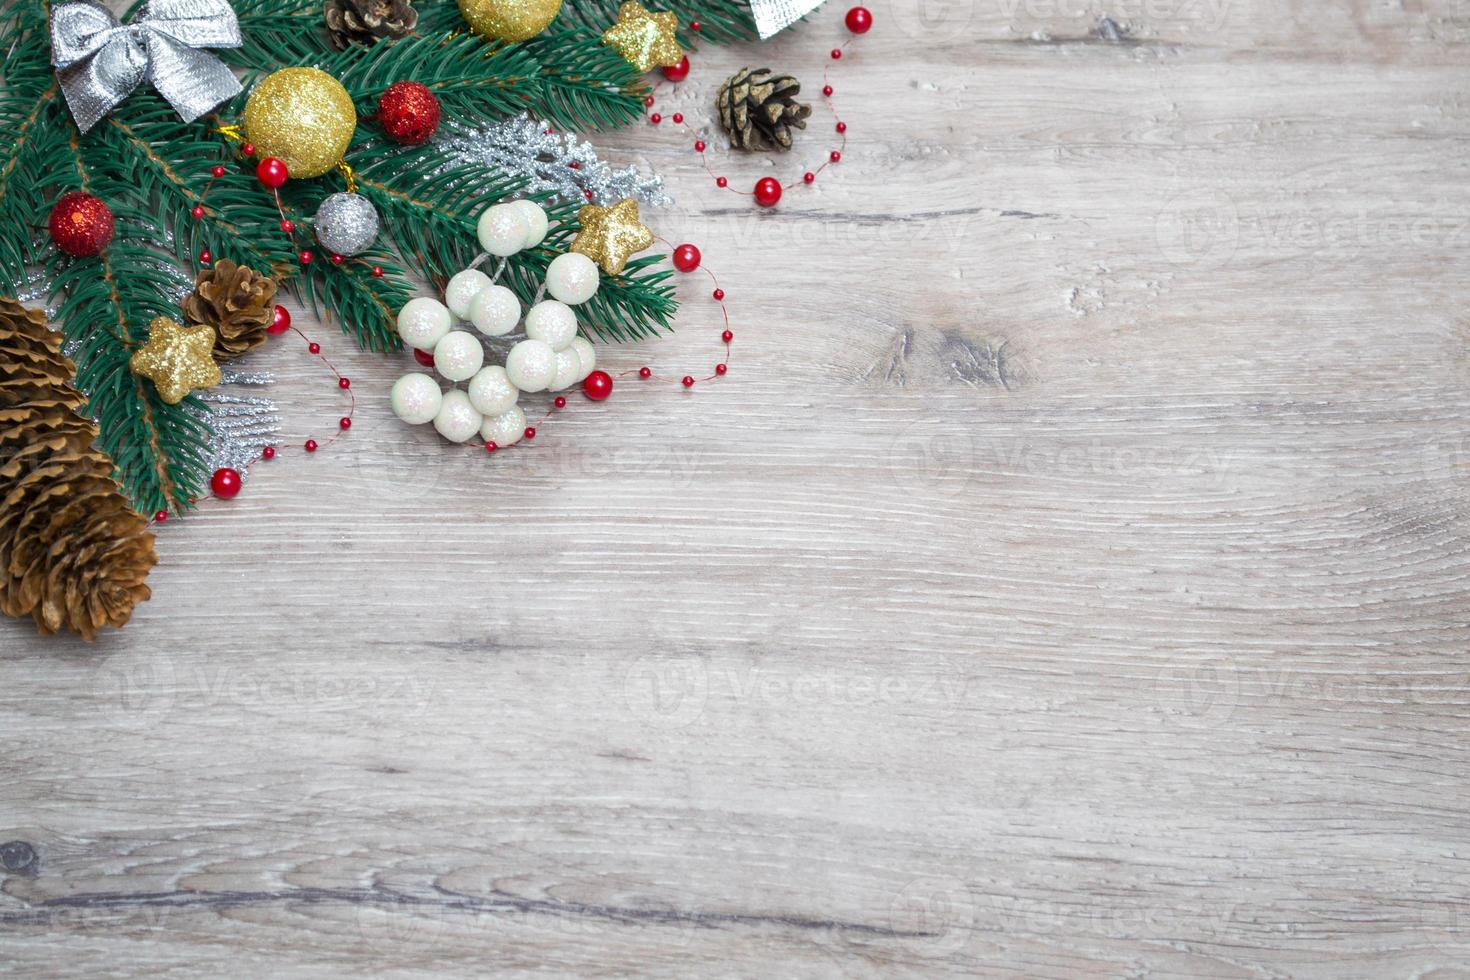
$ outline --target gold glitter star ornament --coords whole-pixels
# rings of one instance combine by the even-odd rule
[[[578,220],[581,226],[571,246],[571,251],[587,256],[609,273],[615,275],[622,272],[630,256],[651,246],[654,240],[652,232],[640,222],[637,200],[625,198],[608,207],[585,205],[578,211]]]
[[[474,33],[485,38],[510,42],[518,42],[530,39],[545,30],[558,14],[563,0],[458,0],[458,5],[463,17]]]
[[[651,12],[635,0],[628,0],[619,7],[618,22],[602,34],[603,43],[613,48],[640,72],[649,72],[655,67],[671,67],[679,64],[684,55],[677,40],[678,18],[673,12]]]
[[[212,355],[216,339],[215,330],[207,324],[187,327],[165,317],[157,317],[149,324],[149,341],[132,355],[130,366],[133,373],[153,381],[161,397],[169,404],[178,404],[192,389],[216,386],[222,379],[221,372]]]

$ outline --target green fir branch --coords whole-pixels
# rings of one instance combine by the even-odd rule
[[[631,124],[643,116],[643,99],[650,90],[643,76],[617,52],[603,44],[598,33],[587,29],[559,29],[544,33],[523,45],[541,62],[540,86],[533,109],[538,115],[567,130],[580,131],[589,128],[608,130]]]
[[[644,5],[650,10],[675,12],[679,19],[679,42],[687,49],[696,47],[702,41],[719,44],[755,41],[757,36],[748,0],[645,0]],[[557,26],[590,28],[600,33],[616,22],[619,8],[625,0],[565,0],[556,22]],[[695,21],[701,25],[697,33],[688,26]]]

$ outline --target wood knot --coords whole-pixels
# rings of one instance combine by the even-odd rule
[[[38,856],[34,848],[27,842],[16,840],[0,844],[0,865],[9,873],[33,876],[38,871]]]

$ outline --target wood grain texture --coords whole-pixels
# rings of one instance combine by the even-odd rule
[[[403,365],[371,359],[317,328],[362,399],[352,437],[329,453],[271,463],[237,500],[162,530],[154,599],[125,631],[90,647],[0,626],[0,849],[0,971],[28,976],[389,975],[1448,977],[1470,976],[1470,594],[1470,271],[1470,5],[1452,0],[895,0],[832,76],[853,139],[843,163],[766,214],[711,189],[683,137],[638,127],[602,141],[613,157],[661,168],[679,203],[653,219],[665,237],[698,242],[730,292],[737,336],[730,378],[685,394],[625,384],[603,408],[577,403],[529,450],[488,461],[397,425],[381,396]],[[835,7],[757,50],[710,50],[663,108],[706,121],[714,88],[741,64],[771,64],[817,87],[842,11]],[[716,310],[691,279],[684,327],[670,340],[605,355],[616,366],[699,373],[718,356]],[[262,355],[301,435],[338,416],[338,393],[285,345]],[[737,187],[802,165],[711,154]],[[819,111],[801,151],[818,158],[831,130]]]

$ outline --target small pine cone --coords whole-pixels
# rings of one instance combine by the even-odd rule
[[[61,337],[49,329],[43,315],[7,298],[0,298],[0,612],[14,617],[32,616],[43,635],[69,629],[91,641],[104,626],[122,627],[136,605],[151,596],[145,580],[156,559],[146,521],[133,511],[112,477],[113,463],[107,455],[91,447],[98,432],[94,423],[80,413],[86,399],[70,384],[75,368],[61,352]]]
[[[206,324],[215,328],[217,337],[214,352],[216,361],[226,361],[241,356],[264,344],[268,338],[267,329],[272,323],[277,282],[270,277],[225,259],[221,259],[212,266],[201,269],[197,277],[195,290],[184,298],[181,304],[182,312],[189,323]]]
[[[732,148],[744,150],[767,150],[786,151],[792,147],[792,129],[804,129],[812,108],[795,100],[800,91],[800,83],[790,75],[777,75],[765,68],[752,70],[746,67],[726,81],[717,94],[717,109],[721,123],[730,138]]]
[[[369,46],[384,38],[400,38],[412,32],[416,26],[418,13],[408,0],[325,0],[325,19],[330,41],[338,50],[344,50],[353,44]]]

